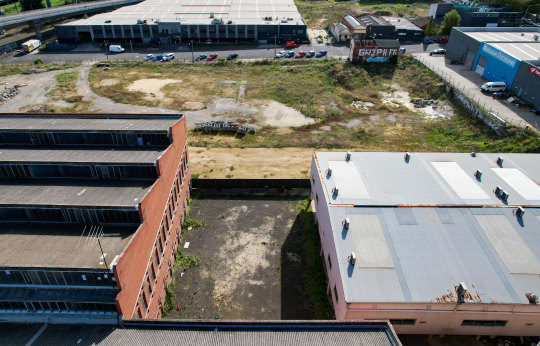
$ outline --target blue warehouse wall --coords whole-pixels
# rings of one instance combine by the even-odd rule
[[[521,61],[509,55],[490,45],[483,42],[481,45],[473,66],[473,70],[475,70],[481,56],[485,57],[487,60],[484,71],[482,75],[484,78],[490,81],[504,81],[509,89],[512,85],[515,77],[520,65]]]

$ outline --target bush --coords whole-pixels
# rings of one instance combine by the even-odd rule
[[[38,58],[39,59],[35,59],[34,62],[35,65],[39,64],[43,64],[43,61],[42,60]]]

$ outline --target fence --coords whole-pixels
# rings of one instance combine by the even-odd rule
[[[310,181],[309,179],[191,179],[192,188],[219,189],[258,189],[281,188],[289,189],[296,188],[307,189],[311,188]]]
[[[436,66],[428,61],[426,58],[419,55],[414,55],[418,60],[444,80],[448,87],[452,88],[456,99],[466,108],[470,111],[499,134],[503,133],[509,124],[518,127],[524,127],[529,124],[525,121],[521,120],[517,121],[503,116],[488,105],[486,100],[478,96],[476,92],[466,88],[465,84],[457,80],[457,78],[441,68]]]

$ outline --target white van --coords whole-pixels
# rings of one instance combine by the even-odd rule
[[[118,45],[110,45],[109,47],[109,51],[112,53],[120,53],[124,52],[124,48],[122,46]]]
[[[480,87],[482,91],[489,92],[487,91],[495,92],[499,91],[503,91],[506,89],[506,85],[505,82],[487,82]]]
[[[174,59],[175,57],[174,53],[167,53],[166,55],[165,53],[162,60],[164,61],[168,61]]]

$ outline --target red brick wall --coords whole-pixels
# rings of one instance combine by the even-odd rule
[[[172,143],[158,160],[157,167],[160,176],[153,185],[151,189],[139,204],[141,218],[143,222],[130,242],[114,268],[114,272],[120,291],[116,299],[116,303],[119,313],[126,318],[151,318],[160,317],[166,290],[171,278],[170,272],[174,263],[180,230],[180,226],[183,220],[189,197],[189,184],[190,178],[187,149],[187,139],[185,117],[170,128]],[[178,198],[174,204],[174,183],[180,181]],[[164,227],[167,241],[163,242],[160,232]],[[155,262],[154,252],[158,250],[159,265]],[[181,170],[183,153],[185,158],[185,170]],[[147,293],[147,278],[150,282],[151,294]],[[174,215],[168,216],[169,202]],[[141,299],[146,299],[146,309]],[[156,275],[154,280],[151,275]]]

